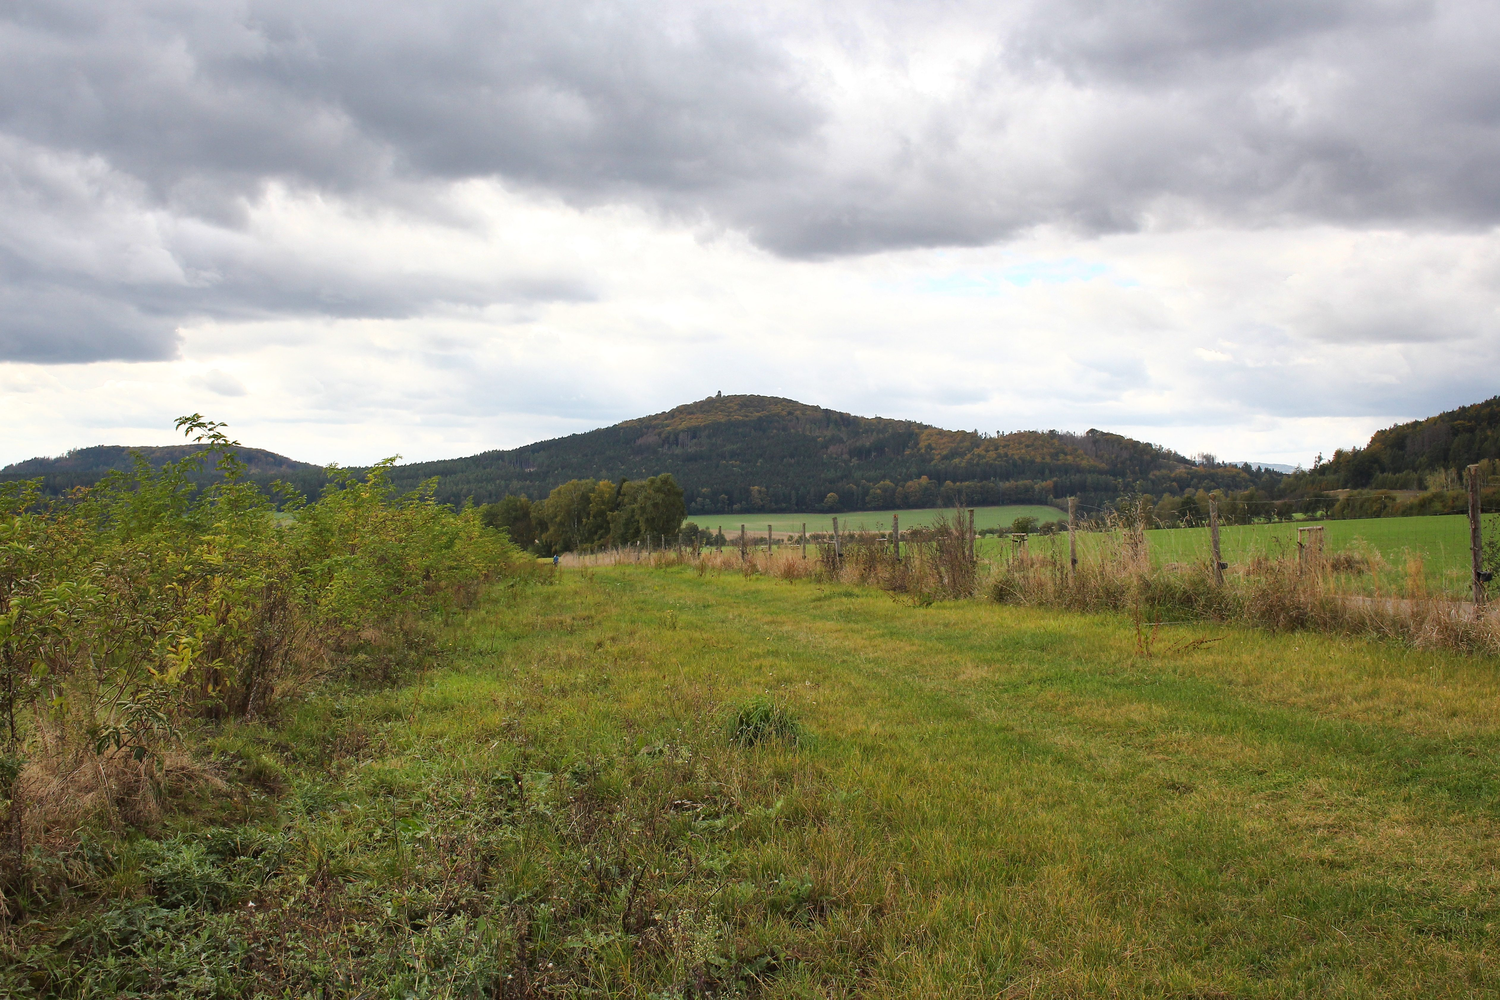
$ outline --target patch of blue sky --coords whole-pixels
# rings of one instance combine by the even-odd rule
[[[993,271],[962,271],[923,279],[918,282],[919,291],[934,294],[960,296],[988,296],[1001,294],[1009,288],[1024,287],[1035,284],[1060,284],[1093,280],[1108,275],[1109,269],[1106,264],[1073,258],[1057,260],[1039,260],[1020,263]]]

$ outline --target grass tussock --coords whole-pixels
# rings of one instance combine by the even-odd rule
[[[771,742],[776,742],[789,746],[796,746],[805,736],[802,725],[795,714],[784,705],[767,698],[761,697],[746,702],[735,711],[730,722],[730,739],[733,744],[745,747]]]

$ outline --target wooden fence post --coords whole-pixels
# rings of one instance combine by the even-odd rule
[[[1209,498],[1209,519],[1214,581],[1216,586],[1222,587],[1224,583],[1223,571],[1225,567],[1221,559],[1220,540],[1217,497],[1211,494]]]
[[[767,544],[768,558],[768,565],[773,552],[773,538],[772,525],[768,524]]]
[[[801,554],[803,559],[805,560],[807,555],[806,550],[806,524],[804,521],[801,525]]]
[[[1483,564],[1483,549],[1482,540],[1480,467],[1476,464],[1467,467],[1469,501],[1468,510],[1471,546],[1472,580],[1472,599],[1476,606],[1485,602],[1485,582]]]
[[[899,562],[901,558],[900,549],[899,515],[893,515],[893,531],[892,535],[893,539],[895,560]]]
[[[832,518],[833,538],[835,561],[835,567],[841,566],[841,548],[839,531],[838,526],[838,519],[836,516]]]
[[[970,563],[977,563],[977,535],[975,531],[975,510],[971,507],[968,511],[969,553]]]
[[[741,528],[740,543],[740,551],[743,560],[748,558],[746,525],[742,524]]]
[[[1075,573],[1078,562],[1076,540],[1076,520],[1077,500],[1076,496],[1068,499],[1068,531],[1070,566],[1070,575]]]
[[[1297,527],[1298,571],[1299,578],[1311,571],[1315,573],[1320,571],[1324,552],[1324,538],[1325,530],[1323,525]]]

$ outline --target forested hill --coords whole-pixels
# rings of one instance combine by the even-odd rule
[[[571,479],[634,480],[670,472],[684,489],[690,514],[760,511],[887,509],[964,502],[975,504],[1044,502],[1074,494],[1110,502],[1124,492],[1179,493],[1184,487],[1246,489],[1265,477],[1234,467],[1205,468],[1161,447],[1093,429],[1085,434],[1031,431],[995,435],[945,430],[912,421],[863,417],[775,397],[740,395],[710,398],[606,428],[474,457],[401,466],[394,470],[394,480],[405,488],[436,475],[441,499],[490,502],[512,493],[544,498],[551,489]]]
[[[913,421],[863,417],[775,397],[743,395],[710,398],[602,429],[466,458],[397,466],[391,471],[394,485],[408,490],[435,476],[440,500],[492,502],[512,493],[541,499],[557,486],[574,479],[637,480],[669,472],[685,490],[689,514],[827,510],[873,510],[954,504],[1043,503],[1077,495],[1087,505],[1104,506],[1125,495],[1179,496],[1186,490],[1258,491],[1265,500],[1328,496],[1326,491],[1457,490],[1464,465],[1500,459],[1500,397],[1377,432],[1365,447],[1340,452],[1314,469],[1290,475],[1190,460],[1170,450],[1107,432],[1026,431],[1000,434],[945,430]],[[49,496],[97,483],[108,471],[129,469],[131,451],[140,451],[153,466],[180,459],[200,446],[136,448],[105,446],[78,449],[56,458],[36,458],[0,469],[0,481],[40,478]],[[257,448],[238,450],[255,481],[285,480],[314,497],[328,480],[323,469]],[[205,482],[213,476],[211,465],[194,478]]]
[[[121,446],[98,446],[75,449],[57,457],[38,457],[0,468],[0,482],[40,478],[45,495],[60,496],[77,487],[94,485],[112,471],[126,471],[133,467],[132,452],[139,452],[155,469],[204,449],[202,445],[186,444],[172,446],[132,448]],[[278,479],[290,482],[303,492],[316,495],[325,480],[324,470],[318,466],[294,460],[263,449],[240,447],[235,451],[246,464],[248,477],[263,484]],[[199,473],[192,477],[195,481],[206,482],[214,477],[213,461],[205,460]]]
[[[1337,451],[1332,459],[1308,473],[1307,477],[1324,480],[1324,488],[1424,489],[1442,487],[1440,480],[1450,480],[1467,465],[1500,458],[1500,395],[1489,400],[1375,432],[1366,447]]]

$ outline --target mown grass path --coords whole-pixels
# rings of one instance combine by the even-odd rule
[[[848,991],[871,995],[1470,996],[1497,992],[1500,915],[1497,844],[1500,685],[1495,662],[1310,635],[1275,636],[1218,627],[1171,634],[1143,656],[1124,621],[966,602],[915,609],[871,590],[622,567],[577,573],[474,614],[459,640],[465,665],[422,697],[423,710],[504,711],[582,753],[669,740],[720,742],[727,708],[762,693],[791,706],[814,738],[798,749],[745,764],[783,769],[788,807],[754,848],[759,868],[807,877],[824,899],[814,923],[797,932],[772,991]]]
[[[0,995],[82,998],[287,997],[1463,997],[1499,995],[1500,662],[1353,640],[1190,626],[1141,651],[1128,621],[970,601],[915,608],[872,589],[623,566],[564,572],[554,585],[498,585],[444,628],[442,662],[404,684],[329,684],[262,721],[206,727],[197,737],[224,781],[180,786],[159,829],[86,829],[53,854],[39,847],[7,890],[7,919],[0,923]],[[768,698],[801,720],[799,742],[732,740],[730,717]]]

